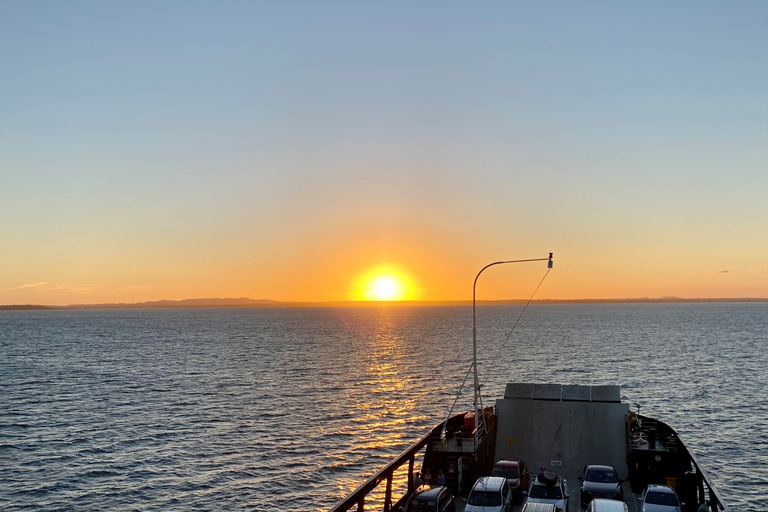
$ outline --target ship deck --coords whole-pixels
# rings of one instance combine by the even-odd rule
[[[623,481],[625,501],[630,511],[639,511],[638,495],[633,494],[628,483],[629,471],[627,464],[628,438],[627,416],[630,407],[620,400],[620,386],[570,386],[551,384],[533,384],[511,383],[506,386],[504,397],[496,401],[497,420],[495,450],[495,460],[507,458],[522,458],[528,465],[532,478],[542,469],[551,470],[565,478],[568,486],[570,511],[580,511],[580,482],[578,478],[588,464],[614,465]],[[458,498],[457,510],[464,510],[463,495]],[[523,505],[516,505],[515,510],[521,509]]]
[[[444,484],[456,494],[455,503],[457,512],[465,511],[467,495],[476,478],[489,473],[494,462],[500,459],[520,458],[526,462],[532,478],[542,469],[552,470],[567,480],[569,495],[568,512],[581,512],[579,477],[587,465],[596,464],[615,466],[621,480],[625,502],[630,512],[640,512],[640,491],[649,483],[665,483],[676,488],[679,498],[694,508],[703,504],[712,512],[729,510],[695,459],[672,428],[660,421],[631,412],[628,404],[621,402],[620,386],[581,386],[513,383],[506,386],[504,397],[496,401],[495,406],[482,409],[483,428],[472,431],[473,414],[459,414],[436,426],[334,507],[331,512],[343,512],[354,507],[364,511],[366,496],[381,483],[385,483],[384,511],[398,510],[410,495],[392,496],[393,473],[397,469],[408,465],[407,482],[412,482],[413,471],[430,469],[433,475],[442,470],[446,478]],[[415,458],[420,451],[424,451],[422,468],[414,467]],[[518,504],[512,509],[517,512],[524,507]]]
[[[630,447],[628,416],[629,405],[621,402],[620,386],[591,386],[544,384],[511,383],[506,386],[504,397],[496,401],[497,416],[494,460],[509,458],[521,458],[527,463],[532,479],[542,468],[554,471],[566,480],[570,497],[568,509],[573,512],[583,510],[580,504],[580,478],[586,465],[595,464],[609,465],[616,468],[621,479],[626,504],[630,512],[641,511],[640,494],[631,489],[628,462]],[[659,439],[645,445],[638,448],[658,462],[670,455],[675,456],[678,447],[676,439],[663,438],[659,429]],[[468,488],[456,498],[457,511],[464,511]],[[658,463],[655,478],[664,478],[664,474],[657,472],[670,464]],[[514,507],[515,511],[522,509],[522,503]]]

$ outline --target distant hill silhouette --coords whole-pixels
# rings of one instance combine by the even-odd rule
[[[195,299],[151,301],[136,303],[116,303],[94,304],[82,304],[66,306],[63,308],[70,309],[134,309],[157,308],[202,308],[225,307],[260,307],[279,304],[279,302],[268,299],[260,299],[256,300],[248,298],[243,297],[239,298],[205,298]]]
[[[446,301],[396,301],[382,302],[360,301],[333,301],[317,302],[279,301],[267,299],[253,299],[243,297],[239,298],[209,298],[174,300],[165,300],[129,303],[79,304],[64,306],[26,305],[0,305],[0,310],[50,310],[73,309],[163,309],[186,308],[237,308],[260,307],[322,307],[345,306],[366,306],[387,304],[394,305],[434,306],[445,305],[472,305],[471,300]],[[675,303],[684,302],[688,303],[743,302],[768,302],[768,298],[683,298],[666,296],[661,298],[589,299],[542,299],[531,301],[536,304],[579,304],[602,303]],[[509,299],[507,300],[483,300],[476,302],[480,305],[524,304],[528,301],[524,299]]]

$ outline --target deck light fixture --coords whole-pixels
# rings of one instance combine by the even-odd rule
[[[472,331],[473,345],[474,397],[473,401],[474,413],[474,428],[476,433],[479,425],[478,414],[478,406],[480,390],[477,367],[477,353],[476,330],[476,285],[479,278],[483,271],[492,266],[503,264],[542,261],[548,261],[548,267],[550,270],[553,266],[553,254],[551,251],[548,258],[526,259],[520,260],[500,261],[489,264],[482,268],[476,276],[473,285],[473,327]]]

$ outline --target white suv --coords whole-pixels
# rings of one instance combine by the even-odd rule
[[[503,477],[488,476],[479,478],[475,483],[467,499],[467,504],[465,508],[465,512],[510,512],[512,509],[512,493],[507,479]]]

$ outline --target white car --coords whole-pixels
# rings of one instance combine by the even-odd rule
[[[543,481],[539,475],[532,483],[528,494],[527,502],[536,503],[550,503],[555,505],[557,510],[561,512],[569,512],[569,494],[566,480],[559,476],[552,475],[553,481]]]
[[[665,485],[650,484],[644,490],[642,496],[642,512],[682,512],[682,506],[673,488]]]
[[[465,512],[511,512],[512,508],[512,493],[507,479],[503,477],[488,476],[479,478],[473,486],[468,497]]]
[[[591,501],[587,509],[587,512],[628,512],[628,508],[626,503],[612,499],[596,498]]]

